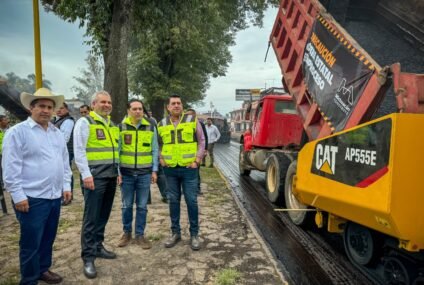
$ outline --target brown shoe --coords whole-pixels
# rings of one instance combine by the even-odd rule
[[[48,270],[42,274],[39,278],[39,280],[43,281],[49,284],[57,284],[62,282],[63,280],[63,278],[59,275],[49,270]]]
[[[135,240],[136,244],[141,246],[142,249],[150,249],[152,246],[151,242],[143,236],[136,236]]]
[[[131,233],[123,233],[123,234],[120,239],[118,245],[118,247],[124,247],[128,245],[130,243],[131,239]]]

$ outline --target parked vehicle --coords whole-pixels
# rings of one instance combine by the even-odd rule
[[[240,154],[240,173],[247,176],[251,169],[265,170],[268,196],[272,202],[283,203],[292,222],[300,226],[317,226],[343,235],[345,250],[350,260],[362,271],[378,282],[386,284],[422,284],[424,278],[424,212],[420,207],[424,197],[421,169],[424,159],[424,149],[422,145],[424,129],[424,75],[401,72],[399,62],[382,68],[341,26],[318,1],[308,0],[301,1],[282,0],[270,39],[282,72],[284,89],[290,94],[298,114],[296,124],[277,121],[273,119],[269,108],[261,112],[257,109],[252,119],[251,150],[244,149],[243,138]],[[398,111],[378,118],[373,117],[392,83],[396,100],[396,107]],[[277,137],[279,141],[268,145],[267,135]],[[364,2],[367,9],[381,9],[380,4],[371,6]],[[410,5],[415,5],[418,10],[423,8],[417,2],[405,1]],[[291,141],[288,136],[290,126],[295,124]],[[408,34],[420,36],[422,31],[417,29]],[[266,105],[268,101],[265,95],[258,104]],[[262,132],[262,126],[274,131]],[[303,125],[303,134],[296,128]],[[286,116],[278,120],[287,120],[292,117]],[[273,132],[280,132],[282,136],[276,136]],[[379,43],[382,49],[386,43]]]

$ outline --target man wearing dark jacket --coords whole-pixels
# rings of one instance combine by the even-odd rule
[[[69,155],[69,163],[71,168],[74,157],[73,146],[73,130],[75,122],[74,118],[70,116],[68,106],[64,101],[63,105],[59,107],[59,108],[56,112],[56,117],[53,123],[60,130],[64,137],[66,142]],[[73,176],[71,176],[71,190],[73,193],[73,180],[74,182]],[[67,202],[62,201],[62,205],[66,206],[71,203],[71,201]]]

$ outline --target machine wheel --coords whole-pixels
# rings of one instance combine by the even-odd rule
[[[415,273],[408,268],[412,267],[402,262],[401,260],[395,257],[386,257],[384,263],[384,270],[383,274],[384,276],[385,284],[394,285],[404,285],[411,284],[411,282],[415,277]]]
[[[363,226],[350,222],[346,226],[344,230],[344,244],[345,250],[348,256],[353,262],[363,266],[368,265],[375,261],[377,256],[380,251],[377,245],[376,240],[376,235],[369,229]]]
[[[284,200],[284,189],[285,179],[288,167],[290,163],[289,159],[283,155],[278,153],[275,153],[270,155],[267,162],[266,171],[266,187],[269,200],[273,203],[280,205]]]
[[[251,171],[251,170],[246,168],[244,160],[244,149],[243,144],[240,145],[239,160],[239,174],[242,176],[249,176]]]
[[[313,221],[312,216],[309,211],[301,211],[308,209],[308,206],[298,201],[297,197],[293,194],[292,189],[292,185],[293,179],[296,174],[297,165],[297,161],[295,159],[288,168],[285,181],[285,188],[284,195],[286,207],[288,209],[293,209],[296,211],[288,211],[288,214],[293,223],[299,226],[307,226],[311,225]]]

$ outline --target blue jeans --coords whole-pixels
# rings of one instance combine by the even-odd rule
[[[135,197],[136,210],[135,225],[135,235],[140,236],[144,235],[145,225],[146,227],[147,211],[147,203],[149,195],[151,179],[151,174],[145,174],[143,175],[123,175],[122,178],[121,196],[122,198],[122,213],[123,231],[126,233],[131,233],[132,231],[133,210],[134,198]]]
[[[61,200],[60,198],[52,200],[46,199],[28,197],[29,207],[29,213],[20,212],[15,210],[16,216],[20,224],[20,243],[19,241],[20,250],[19,254],[20,262],[21,279],[20,284],[37,284],[38,278],[52,266],[52,256],[53,244],[56,236],[60,214]]]
[[[198,169],[182,167],[172,167],[174,168],[164,167],[168,188],[167,196],[169,203],[171,222],[171,229],[173,234],[181,234],[180,221],[180,208],[181,194],[183,192],[188,212],[188,216],[190,224],[190,236],[197,236],[199,231],[198,210],[197,196],[198,186]]]

